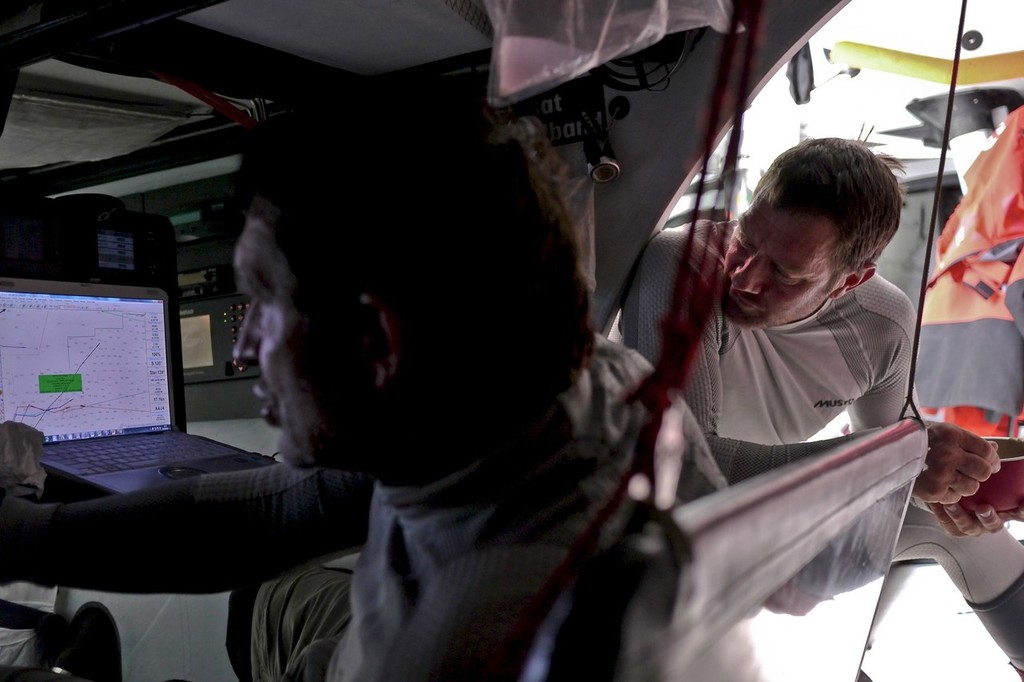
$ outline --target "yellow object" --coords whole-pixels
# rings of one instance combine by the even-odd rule
[[[842,63],[854,68],[873,69],[949,85],[952,72],[953,60],[926,56],[848,41],[839,41],[833,46],[828,55],[830,63]],[[1013,52],[960,60],[956,83],[962,85],[976,84],[1024,77],[1024,52]]]

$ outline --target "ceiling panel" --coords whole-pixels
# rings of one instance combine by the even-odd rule
[[[182,17],[188,22],[361,75],[375,75],[416,66],[490,48],[491,44],[490,25],[482,6],[469,0],[289,0],[229,0]]]

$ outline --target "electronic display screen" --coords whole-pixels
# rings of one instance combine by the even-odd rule
[[[183,369],[190,369],[214,366],[214,357],[210,315],[204,314],[180,318],[182,346]]]
[[[6,220],[0,221],[0,257],[17,261],[25,261],[35,263],[42,263],[47,259],[46,237],[43,220],[38,218],[26,218],[20,221]]]
[[[97,250],[97,266],[101,268],[131,271],[135,270],[134,236],[131,232],[111,229],[100,228],[96,230]]]

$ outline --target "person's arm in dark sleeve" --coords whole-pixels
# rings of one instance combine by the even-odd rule
[[[170,592],[195,593],[223,591],[272,577],[284,570],[342,548],[364,543],[374,481],[370,477],[331,470],[298,470],[284,464],[248,471],[183,479],[145,491],[67,504],[40,504],[8,496],[0,506],[0,581],[25,580],[42,584],[136,593]]]

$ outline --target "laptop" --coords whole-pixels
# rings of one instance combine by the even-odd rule
[[[137,490],[185,477],[271,465],[276,460],[181,430],[175,426],[175,372],[170,352],[171,324],[177,324],[167,292],[155,287],[32,279],[0,278],[0,420],[25,423],[44,433],[42,464],[47,473],[84,483],[111,494]]]

